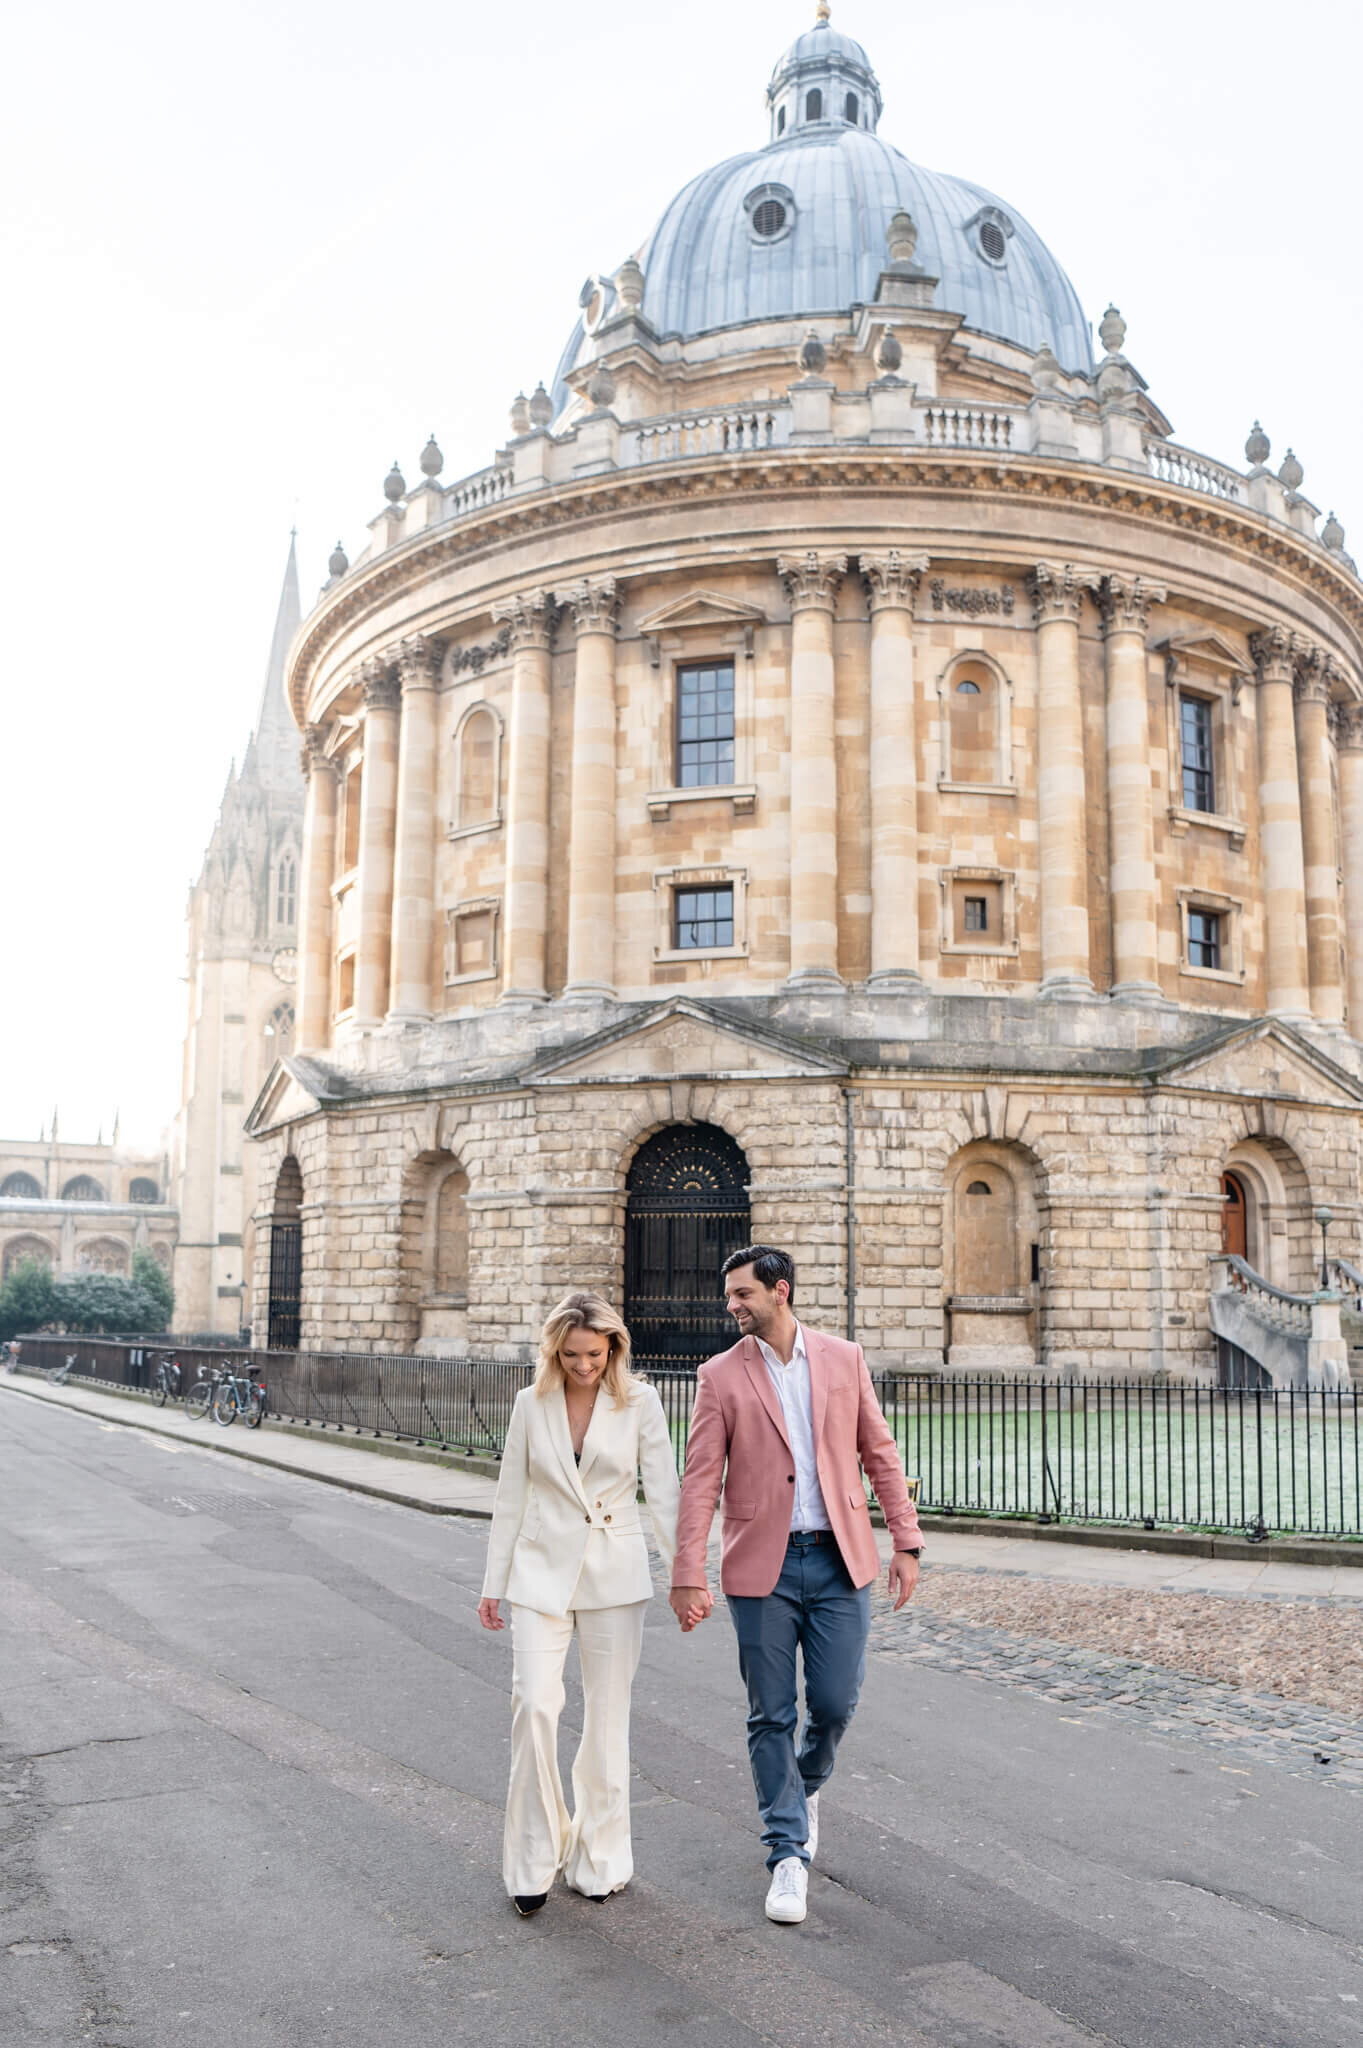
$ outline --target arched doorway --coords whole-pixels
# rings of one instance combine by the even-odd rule
[[[669,1126],[645,1142],[634,1158],[627,1179],[624,1312],[639,1365],[694,1367],[735,1341],[736,1332],[723,1304],[720,1269],[725,1256],[749,1241],[748,1163],[741,1147],[718,1126],[701,1124]]]
[[[1228,1171],[1222,1175],[1221,1249],[1223,1253],[1249,1260],[1248,1218],[1249,1208],[1247,1191],[1244,1182],[1239,1175]]]
[[[292,1154],[284,1159],[278,1175],[271,1225],[267,1345],[270,1350],[292,1350],[298,1348],[300,1331],[302,1230],[301,1211],[303,1188],[301,1169]]]
[[[948,1198],[944,1251],[947,1360],[953,1369],[1032,1373],[1041,1353],[1041,1259],[1042,1215],[1033,1160],[1019,1147],[978,1140],[962,1149],[948,1165],[946,1179]]]

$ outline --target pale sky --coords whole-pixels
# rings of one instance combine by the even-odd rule
[[[75,0],[11,15],[0,101],[0,223],[5,710],[0,768],[0,864],[5,938],[0,986],[0,1135],[32,1137],[59,1102],[63,1138],[92,1138],[121,1105],[123,1138],[155,1142],[177,1107],[184,1008],[184,908],[229,767],[253,725],[290,527],[296,524],[306,610],[338,534],[355,555],[395,454],[410,482],[433,429],[451,480],[490,461],[517,389],[551,377],[587,273],[617,268],[682,184],[710,163],[766,140],[763,88],[779,52],[813,20],[813,0],[697,0],[664,9],[407,4],[384,10],[353,0],[224,0],[212,9],[159,0]],[[1033,223],[1071,274],[1092,323],[1113,298],[1129,322],[1125,348],[1184,444],[1238,465],[1253,418],[1305,464],[1305,495],[1338,513],[1363,559],[1357,11],[1344,0],[1150,0],[1141,8],[992,0],[836,0],[833,21],[866,44],[886,99],[880,132],[917,162],[982,183]]]

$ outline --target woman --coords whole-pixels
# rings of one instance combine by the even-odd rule
[[[513,1626],[512,1745],[503,1857],[505,1887],[522,1917],[541,1909],[559,1869],[569,1886],[598,1901],[625,1887],[633,1873],[629,1809],[629,1705],[652,1581],[637,1503],[640,1472],[659,1548],[670,1572],[675,1546],[679,1486],[672,1442],[658,1393],[630,1371],[630,1338],[622,1320],[599,1294],[566,1295],[543,1324],[536,1378],[517,1396],[508,1431],[494,1509],[479,1617],[485,1629],[503,1629],[500,1601],[509,1601]],[[564,1701],[563,1666],[573,1634],[577,1635],[584,1696],[583,1730],[572,1773],[575,1813],[565,1810],[557,1756],[557,1728]]]

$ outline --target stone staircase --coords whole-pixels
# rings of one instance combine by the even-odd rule
[[[1209,1319],[1217,1341],[1219,1382],[1224,1389],[1336,1390],[1350,1385],[1351,1362],[1341,1324],[1344,1302],[1335,1290],[1299,1296],[1276,1288],[1240,1257],[1223,1253],[1214,1257]],[[1360,1273],[1351,1304],[1363,1365],[1363,1277]]]

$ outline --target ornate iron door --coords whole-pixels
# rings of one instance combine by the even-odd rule
[[[724,1307],[720,1270],[725,1256],[749,1241],[748,1164],[740,1147],[724,1131],[710,1125],[679,1125],[660,1131],[640,1148],[628,1175],[625,1262],[625,1316],[640,1367],[694,1367],[735,1341],[736,1330]]]
[[[267,1342],[270,1350],[292,1350],[298,1347],[300,1330],[302,1226],[300,1222],[277,1223],[271,1226],[269,1303]]]

